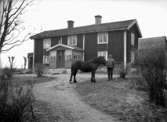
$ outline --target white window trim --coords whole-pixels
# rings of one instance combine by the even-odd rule
[[[43,49],[47,49],[51,47],[51,39],[49,38],[45,39],[43,39]]]
[[[135,52],[133,51],[131,51],[131,63],[134,63],[135,59]]]
[[[107,61],[108,57],[108,51],[104,50],[106,51],[99,51],[97,52],[97,56],[104,56],[104,57]]]
[[[97,43],[100,44],[108,44],[108,32],[101,32],[103,33],[98,33],[97,36]],[[103,41],[105,40],[101,41],[100,41],[100,36],[106,36],[106,42]]]
[[[43,64],[49,64],[49,56],[45,55],[43,55]]]
[[[77,46],[77,35],[71,35],[73,36],[68,36],[67,41],[68,39],[68,45],[71,46]],[[75,42],[75,43],[74,44],[74,42]]]
[[[62,44],[62,38],[61,36],[58,42],[58,44]]]
[[[131,46],[134,46],[135,44],[135,35],[132,31],[131,36]]]

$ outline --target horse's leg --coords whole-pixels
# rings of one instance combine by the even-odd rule
[[[72,82],[72,78],[73,74],[71,70],[71,74],[70,78],[69,83],[72,83],[71,80]]]
[[[96,83],[95,74],[96,71],[94,71],[94,76],[93,74],[94,78],[94,83]]]
[[[95,77],[95,71],[92,71],[91,74],[91,82],[95,82],[94,83],[96,82]]]
[[[74,83],[77,83],[76,78],[77,71],[75,71],[74,74]]]

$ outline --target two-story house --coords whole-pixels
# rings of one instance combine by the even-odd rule
[[[114,59],[118,62],[123,62],[125,66],[129,62],[134,62],[135,58],[135,54],[134,52],[138,47],[138,38],[143,36],[142,35],[140,29],[138,25],[137,20],[133,19],[134,20],[128,20],[115,22],[105,23],[101,23],[102,16],[98,15],[96,16],[95,17],[95,24],[85,26],[75,27],[74,26],[74,21],[71,20],[67,21],[67,23],[68,27],[64,29],[54,30],[45,31],[37,34],[31,37],[34,41],[34,61],[33,65],[37,64],[38,63],[42,63],[47,65],[51,68],[59,68],[70,67],[72,62],[76,60],[82,60],[87,61],[95,57],[99,56],[103,56],[107,59],[108,54],[112,54]]]

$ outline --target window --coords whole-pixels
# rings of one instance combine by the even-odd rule
[[[98,33],[97,37],[98,43],[99,44],[104,44],[108,43],[108,33],[106,32],[102,33]]]
[[[45,55],[43,57],[43,64],[49,64],[49,56]]]
[[[135,44],[135,34],[133,33],[131,33],[131,46],[134,46]]]
[[[58,39],[58,44],[62,44],[62,37],[60,37],[59,41]]]
[[[73,46],[77,46],[77,36],[68,36],[68,45]]]
[[[106,51],[98,51],[98,55],[97,53],[98,56],[103,56],[107,61],[108,53],[107,51]]]
[[[51,46],[51,39],[44,39],[43,42],[43,48],[46,49],[50,48]]]
[[[67,55],[67,59],[68,61],[72,60],[72,56],[71,55]]]
[[[135,52],[133,51],[131,51],[131,63],[134,63],[135,59]]]

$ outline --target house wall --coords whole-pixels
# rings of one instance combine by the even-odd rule
[[[67,36],[62,36],[62,44],[68,45],[67,44]]]
[[[123,50],[124,46],[123,45],[123,38],[124,40],[123,35],[124,31],[110,31],[112,32],[108,32],[108,44],[97,44],[97,33],[93,33],[85,34],[85,59],[86,61],[91,59],[97,56],[97,52],[100,51],[108,51],[108,54],[112,54],[114,59],[119,62],[123,61],[123,55],[124,57]]]
[[[78,34],[77,37],[77,47],[84,49],[83,48],[83,34]]]
[[[35,40],[34,41],[34,62],[35,64],[40,63],[44,62],[43,61],[43,40],[41,39],[37,39]]]
[[[85,61],[87,61],[97,56],[97,33],[88,33],[90,34],[85,34],[85,55],[84,58],[85,56]]]
[[[85,61],[89,60],[97,56],[97,51],[103,51],[108,50],[108,54],[112,54],[114,59],[118,62],[122,62],[123,61],[124,53],[124,31],[112,31],[108,32],[108,44],[97,44],[97,33],[79,34],[77,36],[77,46],[81,48],[83,48],[83,35],[85,35],[85,54],[84,52]],[[130,60],[132,47],[131,46],[131,33],[132,31],[135,35],[135,44],[134,48],[137,49],[138,47],[138,38],[139,36],[138,31],[136,25],[135,25],[128,31],[127,32],[127,61],[129,62]],[[42,63],[43,59],[43,55],[45,52],[43,49],[43,39],[36,39],[34,42],[34,48],[35,52],[34,53],[35,57],[34,61],[36,62],[34,63]],[[51,46],[53,46],[57,44],[60,39],[60,36],[58,37],[51,38]],[[62,36],[62,42],[63,44],[67,44],[67,36]],[[68,64],[65,65],[68,66]]]
[[[112,31],[107,33],[109,33],[108,51],[108,54],[112,54],[113,58],[118,62],[122,62],[123,61],[124,53],[124,31]]]
[[[137,28],[137,26],[135,25],[128,31],[127,36],[127,61],[130,62],[131,60],[131,51],[134,50],[134,51],[138,49],[138,42],[139,34]],[[135,41],[134,46],[135,47],[131,46],[131,35],[132,31],[135,35]]]
[[[51,46],[53,46],[57,44],[58,44],[58,42],[60,39],[60,37],[53,37],[55,38],[51,38]]]

